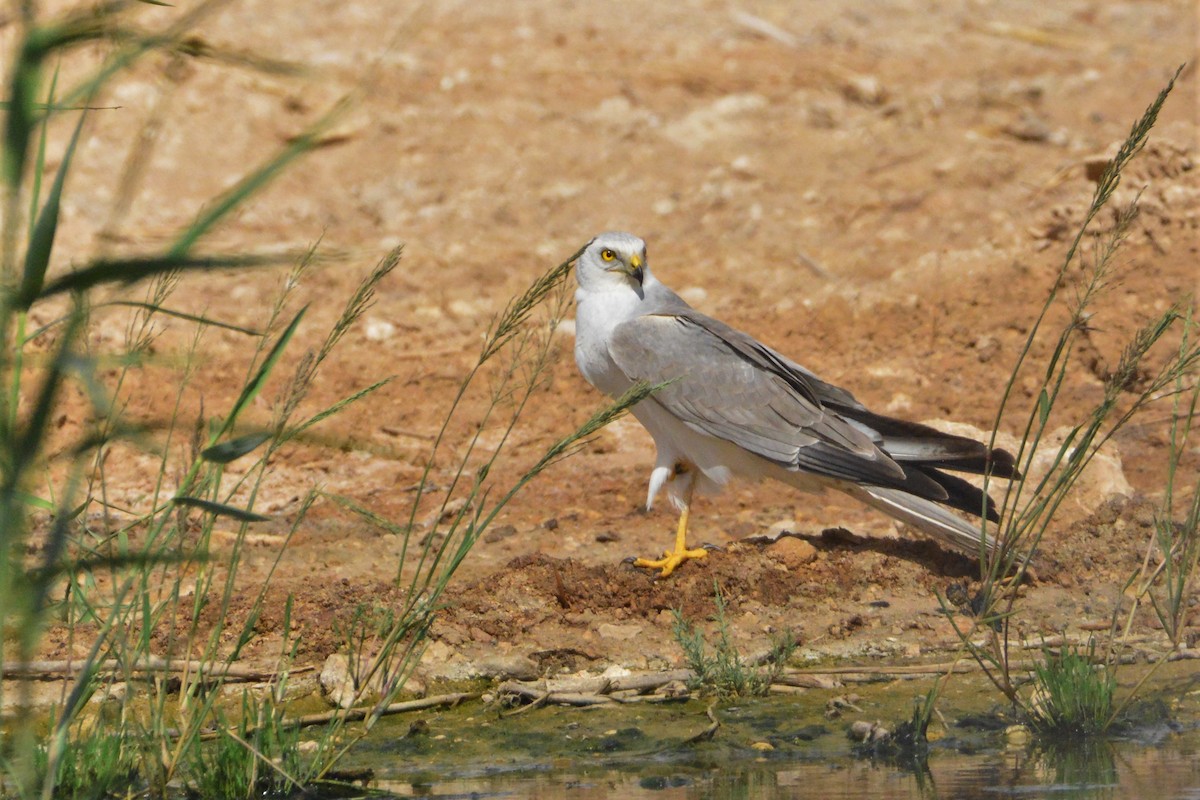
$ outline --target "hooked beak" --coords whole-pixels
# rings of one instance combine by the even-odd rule
[[[643,261],[639,255],[635,254],[631,256],[627,273],[640,285],[643,283],[644,275]]]

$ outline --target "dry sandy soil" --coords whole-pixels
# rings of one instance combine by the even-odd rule
[[[97,252],[142,252],[166,242],[200,207],[348,94],[354,101],[319,148],[281,176],[206,242],[209,251],[305,248],[318,240],[327,258],[306,274],[289,305],[312,304],[280,374],[320,343],[357,283],[392,246],[405,243],[402,265],[380,286],[374,305],[324,365],[303,410],[310,413],[384,376],[395,380],[278,456],[256,506],[281,522],[262,526],[241,567],[243,608],[276,556],[277,540],[311,486],[348,496],[381,516],[404,521],[434,435],[493,318],[514,295],[601,230],[628,229],[647,239],[654,272],[703,311],[757,336],[885,414],[991,428],[1004,384],[1094,188],[1086,167],[1117,144],[1181,62],[1189,62],[1146,151],[1124,181],[1118,204],[1144,188],[1143,207],[1089,334],[1080,340],[1059,410],[1063,426],[1083,418],[1133,330],[1198,287],[1196,8],[1187,0],[788,2],[367,2],[247,0],[220,5],[195,31],[222,58],[145,58],[96,101],[68,187],[58,272]],[[641,510],[654,445],[633,419],[622,420],[540,477],[508,505],[456,575],[427,660],[430,674],[464,675],[488,655],[527,657],[543,668],[676,663],[671,608],[701,619],[712,612],[714,578],[726,596],[738,643],[761,649],[770,632],[790,630],[815,651],[911,656],[952,641],[934,594],[978,574],[976,565],[847,500],[742,483],[696,505],[692,538],[726,548],[663,582],[622,562],[628,555],[653,555],[670,543],[675,519],[669,509]],[[1039,584],[1027,588],[1021,627],[1029,633],[1071,631],[1108,621],[1124,580],[1142,563],[1165,477],[1167,404],[1117,437],[1104,465],[1046,534]],[[402,542],[321,499],[282,555],[251,657],[276,653],[283,597],[294,593],[302,659],[316,663],[339,646],[333,623],[362,603],[388,602]],[[604,402],[575,372],[568,325],[553,336],[553,360],[490,477],[497,493]],[[286,276],[267,270],[183,281],[167,305],[248,326],[262,324]],[[234,399],[253,349],[245,337],[215,330],[202,338],[181,418],[220,414]],[[151,361],[124,389],[133,417],[162,421],[170,416],[192,328],[164,321]],[[144,507],[153,487],[154,457],[120,449],[108,460],[109,500],[117,507]],[[444,487],[485,402],[491,371],[468,399],[430,478]],[[139,140],[150,147],[126,213],[116,214],[126,155]],[[119,349],[126,318],[99,313],[92,341],[99,353]],[[1036,386],[1034,373],[1021,377],[1003,435],[1016,435]],[[146,6],[135,17],[145,27],[166,27],[182,10]],[[267,425],[283,378],[266,390],[247,423]],[[786,528],[799,535],[773,547],[741,540]],[[268,58],[306,66],[300,76],[256,70]],[[86,406],[77,401],[62,430],[79,430]],[[59,153],[74,120],[62,120],[50,150]],[[435,518],[436,492],[416,513],[421,522]]]

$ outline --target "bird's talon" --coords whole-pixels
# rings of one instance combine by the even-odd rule
[[[688,560],[705,558],[709,551],[701,547],[664,553],[663,557],[659,559],[651,559],[639,558],[633,561],[635,567],[661,570],[658,577],[664,578],[670,576],[676,568]]]

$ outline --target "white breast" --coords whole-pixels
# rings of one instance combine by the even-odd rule
[[[632,381],[616,366],[609,353],[608,345],[614,328],[619,324],[637,315],[642,300],[634,291],[625,290],[592,292],[576,291],[576,328],[575,355],[577,366],[587,381],[598,389],[615,398],[621,395],[632,385]]]

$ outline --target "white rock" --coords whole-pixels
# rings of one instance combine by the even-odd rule
[[[392,338],[395,334],[397,329],[395,325],[388,321],[375,318],[368,318],[364,324],[366,338],[370,341],[383,341]]]
[[[611,680],[628,677],[632,675],[632,671],[619,665],[612,664],[602,673],[601,677],[605,679]]]
[[[634,639],[643,632],[643,626],[637,624],[619,625],[610,623],[603,623],[598,626],[597,631],[602,638],[628,641]]]
[[[350,672],[348,657],[342,654],[336,653],[327,657],[320,674],[320,684],[329,702],[335,706],[342,708],[352,707],[357,693],[354,680]]]

